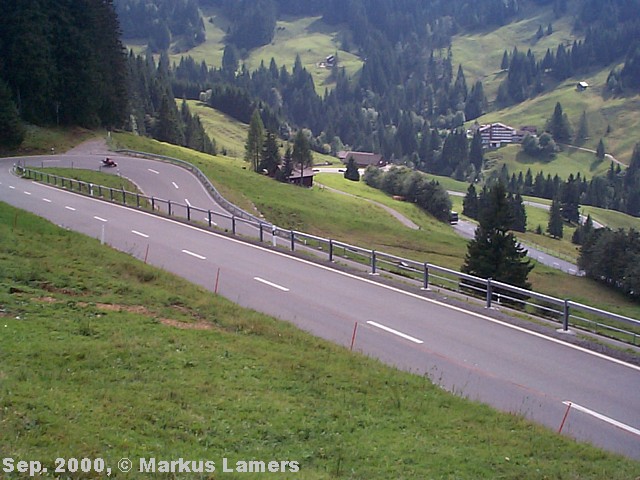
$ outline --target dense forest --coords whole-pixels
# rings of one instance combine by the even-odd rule
[[[75,125],[90,127],[123,125],[126,115],[127,90],[126,85],[126,60],[120,38],[119,24],[110,0],[31,0],[27,1],[5,1],[0,19],[0,98],[0,102],[13,102],[17,113],[22,120],[36,124]]]

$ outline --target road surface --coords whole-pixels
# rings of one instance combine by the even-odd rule
[[[640,368],[581,348],[543,334],[532,332],[501,321],[490,311],[468,311],[436,300],[425,292],[403,290],[376,282],[377,277],[354,275],[167,219],[14,177],[10,172],[11,159],[0,160],[0,200],[35,213],[63,226],[97,238],[104,234],[106,243],[141,259],[149,248],[148,262],[184,277],[209,289],[213,289],[215,272],[220,271],[219,293],[239,304],[290,322],[314,334],[346,346],[350,343],[355,322],[360,326],[354,348],[399,368],[426,375],[444,388],[503,410],[520,414],[557,430],[571,402],[572,408],[564,426],[563,433],[640,460]],[[215,205],[194,177],[177,167],[147,160],[115,157],[119,167],[149,194],[183,197]],[[75,164],[98,165],[99,157],[90,155],[71,156]],[[64,157],[36,159],[40,161],[62,161]]]

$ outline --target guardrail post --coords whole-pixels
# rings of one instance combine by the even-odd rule
[[[423,279],[423,290],[429,290],[429,270],[428,263],[424,262]]]
[[[151,200],[152,211],[155,211],[155,199],[152,195]]]
[[[329,261],[332,262],[333,262],[333,258],[334,254],[333,250],[334,250],[333,240],[331,239],[329,239]]]
[[[231,218],[232,224],[232,231],[233,235],[236,235],[236,218],[233,214]]]
[[[290,246],[292,253],[295,249],[295,234],[293,230],[290,230]]]
[[[492,305],[492,296],[493,292],[492,285],[492,279],[488,277],[487,282],[486,309],[490,309]]]
[[[122,191],[122,202],[125,206],[126,204],[126,194],[124,188]]]
[[[208,210],[208,226],[211,227],[212,225],[212,214],[211,210]]]
[[[167,201],[168,205],[168,215],[170,216],[172,215],[171,202],[170,200]]]
[[[375,250],[372,250],[371,253],[371,273],[372,275],[376,275],[376,254]]]
[[[187,220],[190,221],[191,221],[191,214],[190,207],[191,206],[187,205]]]
[[[569,322],[570,312],[569,299],[565,299],[564,301],[563,316],[563,325],[562,330],[566,333],[569,329]]]
[[[140,194],[138,193],[136,193],[136,200],[137,208],[140,208]]]
[[[113,188],[109,188],[110,196],[110,201],[113,201],[114,200],[113,193]]]
[[[263,223],[259,223],[259,242],[262,243],[263,243],[264,239],[263,227]]]

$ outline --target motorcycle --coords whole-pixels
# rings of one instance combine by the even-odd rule
[[[108,157],[102,160],[102,166],[107,167],[117,167],[117,163],[109,158]]]

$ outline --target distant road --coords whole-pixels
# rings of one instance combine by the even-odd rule
[[[577,265],[549,254],[529,245],[522,243],[527,249],[528,256],[542,264],[572,275],[583,276],[585,271],[580,270]],[[325,188],[338,193],[358,198],[375,204],[386,210],[403,224],[409,228],[416,229],[420,227],[399,212],[389,207],[378,202],[354,195],[332,188],[325,186]],[[461,236],[468,239],[474,238],[476,223],[465,220],[459,220],[458,224],[453,225],[454,230]],[[315,169],[323,173],[342,173],[345,169],[320,167]],[[528,205],[549,210],[549,206],[544,204],[532,202],[524,202]],[[456,191],[447,191],[452,196],[464,197],[466,194]],[[598,227],[594,221],[594,226]]]

